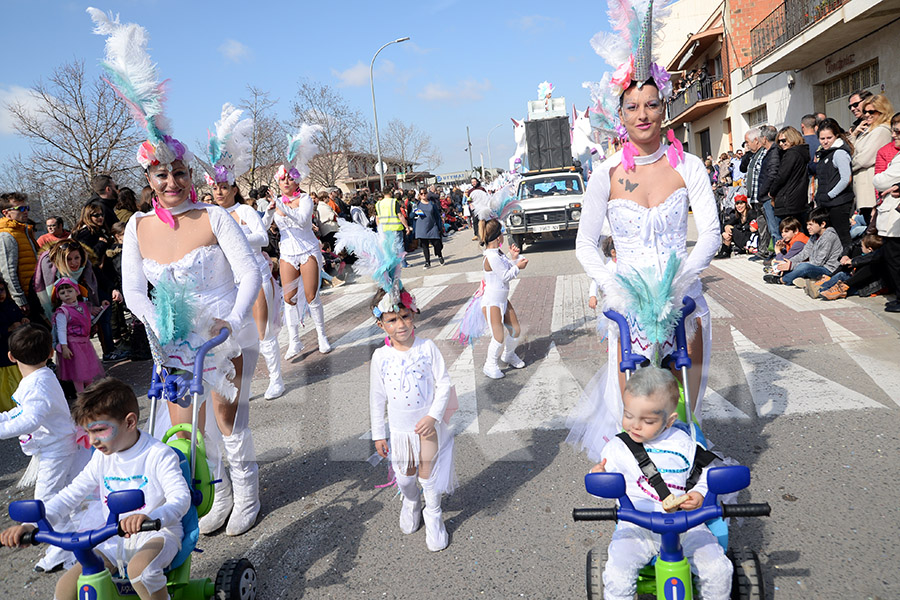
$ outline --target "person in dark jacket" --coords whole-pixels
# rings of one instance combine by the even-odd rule
[[[789,126],[781,129],[778,133],[777,140],[781,154],[779,169],[769,189],[769,194],[773,202],[773,215],[778,222],[789,216],[797,218],[801,223],[805,223],[808,209],[808,178],[809,148],[798,130]]]
[[[724,225],[722,236],[722,246],[714,258],[730,258],[733,248],[739,255],[748,252],[748,245],[758,228],[756,223],[757,215],[756,211],[749,206],[747,196],[742,194],[734,196],[735,213]]]
[[[767,151],[762,159],[762,165],[758,176],[759,180],[757,187],[758,208],[766,224],[766,228],[760,230],[759,251],[758,255],[764,259],[770,259],[774,257],[774,252],[770,252],[769,247],[780,236],[779,221],[773,213],[772,201],[769,192],[779,170],[781,154],[776,143],[778,135],[778,130],[769,124],[760,128],[763,144]]]
[[[419,192],[418,202],[415,207],[415,236],[418,240],[423,251],[425,261],[424,268],[431,268],[431,259],[429,245],[433,247],[441,265],[445,264],[442,253],[443,245],[442,240],[443,226],[440,203],[431,201],[426,190],[422,188]]]
[[[118,187],[110,175],[98,175],[93,177],[91,183],[92,195],[85,205],[96,203],[102,207],[105,223],[107,228],[119,220],[116,214],[115,209],[118,202]]]
[[[101,302],[112,300],[112,289],[108,280],[104,273],[104,265],[106,258],[106,252],[114,238],[108,228],[104,214],[103,205],[98,202],[91,202],[84,206],[79,220],[71,235],[73,239],[92,249],[97,260],[93,267],[98,286],[98,294]],[[114,344],[110,318],[110,312],[106,309],[98,319],[99,329],[99,335],[103,352],[103,361],[109,361],[122,360],[125,356],[121,353],[116,353]]]
[[[818,186],[815,197],[815,206],[827,209],[829,220],[838,235],[845,250],[851,246],[850,230],[850,215],[853,209],[854,195],[851,183],[852,176],[851,163],[853,147],[848,140],[845,131],[834,119],[828,118],[817,129],[821,146],[818,154],[817,173]]]

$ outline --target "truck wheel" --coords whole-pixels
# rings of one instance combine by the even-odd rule
[[[521,234],[515,234],[511,236],[514,245],[519,246],[520,250],[524,251],[525,245],[525,236]]]
[[[246,558],[239,559],[228,559],[219,570],[215,582],[215,600],[255,600],[257,596],[257,575],[252,563]]]
[[[587,553],[586,566],[586,591],[588,600],[603,600],[603,581],[602,576],[607,560],[608,547],[599,545],[593,548]]]
[[[727,554],[734,566],[731,599],[736,600],[765,600],[765,590],[759,558],[756,552],[745,548],[729,549]]]

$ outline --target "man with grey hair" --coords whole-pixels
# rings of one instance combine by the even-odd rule
[[[759,241],[757,258],[764,260],[774,258],[774,249],[770,250],[769,246],[771,242],[780,238],[780,219],[774,215],[773,199],[769,193],[772,182],[776,179],[780,163],[781,154],[775,146],[778,131],[774,126],[767,125],[760,127],[761,138],[767,151],[762,161],[757,184],[757,198],[765,218],[766,224],[766,230],[759,222]]]

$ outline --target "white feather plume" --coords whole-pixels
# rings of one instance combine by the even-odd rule
[[[301,175],[300,179],[306,178],[310,172],[308,164],[310,160],[314,157],[319,150],[318,146],[313,139],[322,129],[321,125],[311,125],[303,122],[298,132],[294,135],[289,137],[287,155],[287,164],[290,164]]]
[[[486,221],[494,219],[503,220],[508,214],[518,203],[515,197],[518,184],[521,179],[521,175],[515,174],[497,190],[491,193],[480,194],[473,198],[472,207],[472,212],[481,220]]]
[[[215,134],[210,137],[208,148],[208,156],[213,167],[222,166],[229,171],[229,183],[232,183],[249,169],[252,152],[252,142],[253,120],[248,118],[242,120],[243,111],[227,102],[223,106],[220,119],[215,123]]]

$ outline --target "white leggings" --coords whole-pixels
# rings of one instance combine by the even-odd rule
[[[604,591],[606,600],[632,599],[636,592],[638,573],[659,551],[662,536],[627,522],[619,522],[609,545],[607,562],[603,575]],[[685,555],[688,559],[693,573],[697,576],[700,596],[704,600],[726,600],[730,599],[733,567],[714,535],[703,525],[681,535],[681,544]]]

